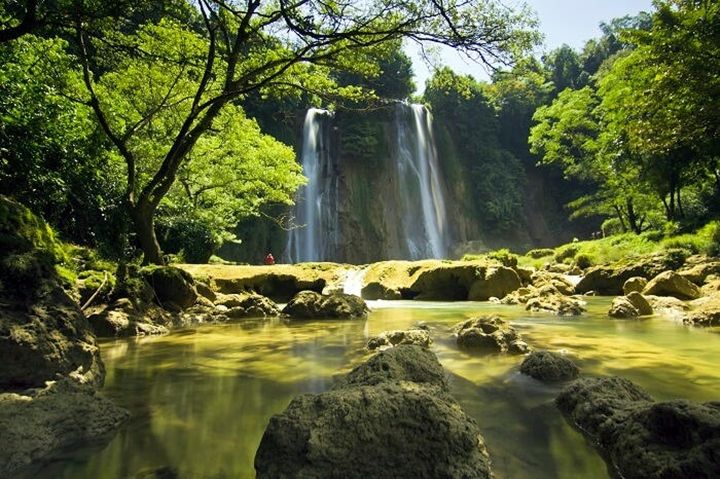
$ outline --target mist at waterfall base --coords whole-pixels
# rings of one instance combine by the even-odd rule
[[[430,258],[447,258],[450,241],[447,226],[444,186],[433,132],[432,115],[423,105],[397,102],[394,106],[394,142],[390,159],[392,163],[392,189],[387,198],[375,198],[377,207],[387,213],[389,204],[398,214],[384,218],[384,224],[390,229],[396,229],[390,237],[397,238],[398,244],[389,246],[393,256],[382,259],[414,260]],[[334,114],[328,111],[312,108],[307,111],[304,122],[301,158],[304,173],[309,183],[298,191],[293,212],[294,226],[289,232],[284,258],[286,262],[345,261],[340,252],[343,228],[338,210],[341,201],[343,168],[340,156],[332,153],[338,150],[331,147]],[[350,216],[360,213],[350,211]]]

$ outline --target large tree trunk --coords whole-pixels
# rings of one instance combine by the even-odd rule
[[[135,207],[131,208],[131,214],[136,234],[141,248],[143,252],[143,264],[152,264],[163,265],[164,263],[162,252],[154,230],[154,212],[155,208],[149,203],[141,200]]]

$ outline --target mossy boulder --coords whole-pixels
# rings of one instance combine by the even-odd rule
[[[490,461],[477,425],[449,394],[443,370],[433,353],[417,346],[403,345],[381,352],[351,372],[329,392],[296,396],[284,412],[271,418],[254,459],[257,478],[341,477],[345,478],[394,477],[433,478],[437,477],[481,479],[491,478]]]
[[[673,479],[690,478],[716,478],[720,467],[720,456],[717,452],[720,448],[720,402],[712,402],[703,404],[680,400],[657,402],[645,391],[627,379],[616,377],[603,378],[583,378],[572,383],[564,389],[555,401],[557,406],[570,422],[582,432],[590,442],[600,449],[609,463],[609,469],[618,472],[618,476],[628,479],[663,478]]]
[[[521,373],[543,382],[556,382],[573,380],[577,378],[580,372],[578,367],[568,358],[558,353],[547,351],[537,351],[529,354],[523,361],[520,367]]]
[[[187,272],[179,268],[171,266],[162,266],[158,267],[148,267],[141,270],[142,276],[153,289],[160,306],[165,306],[167,302],[176,305],[182,309],[188,308],[194,304],[197,298],[197,293],[192,276]]]
[[[596,266],[589,269],[583,277],[575,286],[575,292],[582,294],[592,292],[603,295],[622,295],[625,282],[633,277],[653,277],[667,269],[664,256],[660,255],[651,256],[628,259],[614,264]]]
[[[508,267],[499,267],[495,268],[491,267],[486,270],[484,277],[473,282],[469,290],[467,299],[471,301],[485,301],[492,297],[501,298],[514,291],[522,287],[522,283],[516,271]]]
[[[217,294],[214,305],[227,308],[223,313],[230,318],[235,319],[257,317],[255,318],[274,317],[280,315],[280,310],[277,304],[265,296],[253,293],[245,293],[241,294]]]
[[[522,354],[530,351],[530,347],[522,339],[515,329],[498,316],[484,316],[467,320],[457,324],[453,327],[456,343],[462,349],[469,351],[484,353],[499,353]]]
[[[671,296],[683,300],[697,299],[700,295],[700,289],[693,283],[674,271],[666,271],[656,276],[650,280],[644,289],[642,294],[657,296]]]
[[[341,293],[336,293],[329,295],[325,295],[312,291],[302,291],[293,297],[283,309],[282,313],[293,319],[352,319],[365,318],[369,310],[364,300],[357,296]]]
[[[687,324],[697,326],[720,326],[720,294],[712,295],[685,315],[683,319],[684,323]]]
[[[547,293],[543,292],[540,294],[529,298],[526,303],[526,310],[538,313],[551,313],[560,316],[577,316],[586,311],[585,306],[585,302],[579,299],[552,292]]]

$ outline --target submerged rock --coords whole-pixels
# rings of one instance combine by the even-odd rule
[[[643,290],[643,294],[657,296],[671,296],[682,300],[695,299],[700,296],[700,291],[697,286],[674,271],[665,271],[652,279]]]
[[[369,310],[364,300],[357,296],[341,293],[336,293],[329,295],[325,295],[312,291],[302,291],[291,299],[282,312],[292,318],[301,319],[346,319],[365,318]]]
[[[523,354],[529,351],[530,347],[523,341],[516,330],[498,316],[489,316],[470,319],[457,324],[453,328],[458,346],[463,349],[481,352],[492,352],[518,354]]]
[[[402,345],[382,352],[354,370],[332,390],[321,394],[307,394],[296,397],[282,414],[271,417],[255,457],[255,467],[258,478],[342,477],[347,478],[390,477],[435,478],[491,478],[490,461],[475,420],[465,414],[448,392],[443,370],[433,353],[416,346]]]
[[[577,378],[579,374],[579,369],[571,360],[560,354],[548,351],[537,351],[529,354],[523,361],[520,367],[520,372],[541,381],[548,382],[555,382],[572,380]]]
[[[64,379],[31,394],[0,393],[0,473],[0,477],[9,477],[13,471],[34,461],[50,455],[53,451],[82,442],[98,441],[121,425],[130,416],[127,411],[116,406],[110,400],[95,395],[92,387],[78,385],[69,380]]]
[[[576,426],[589,440],[599,448],[610,463],[610,469],[618,471],[618,475],[627,479],[661,478],[665,479],[708,478],[717,477],[720,470],[720,456],[717,452],[720,448],[720,401],[701,404],[682,400],[655,402],[649,394],[628,380],[616,377],[579,379],[565,388],[556,400],[556,404],[570,422]]]
[[[427,348],[433,342],[428,331],[423,329],[411,329],[409,330],[400,330],[386,331],[381,333],[377,336],[369,339],[367,343],[367,349],[372,350],[383,348],[393,347],[398,345],[411,344]]]

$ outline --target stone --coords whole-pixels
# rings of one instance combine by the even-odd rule
[[[364,300],[357,296],[341,293],[337,293],[330,295],[322,295],[313,291],[302,291],[294,296],[281,312],[293,319],[348,319],[365,318],[369,310]]]
[[[457,345],[462,349],[478,352],[489,353],[487,352],[518,354],[523,354],[529,351],[530,347],[523,341],[516,330],[498,316],[484,316],[470,319],[457,324],[453,328]]]
[[[575,316],[580,315],[586,310],[584,306],[585,302],[575,298],[553,293],[554,294],[543,295],[529,299],[526,304],[526,310],[533,312],[552,313],[561,316]]]
[[[361,298],[369,300],[399,300],[403,298],[399,290],[391,288],[379,282],[369,282],[361,289]]]
[[[354,370],[330,391],[318,394],[306,394],[294,398],[284,412],[271,418],[255,457],[256,474],[259,479],[276,478],[339,477],[357,479],[370,477],[457,478],[492,478],[489,458],[477,425],[449,394],[443,370],[433,353],[417,346],[401,345],[382,352]]]
[[[141,271],[143,277],[153,289],[161,307],[167,302],[173,303],[183,309],[190,307],[196,302],[197,294],[192,276],[182,269],[171,266],[163,266],[159,267],[150,267],[146,268]]]
[[[640,293],[635,291],[631,291],[630,293],[626,294],[626,297],[631,304],[636,308],[640,316],[652,315],[653,311],[652,307],[646,298]]]
[[[80,444],[109,440],[108,435],[128,419],[129,415],[127,411],[116,406],[108,399],[95,395],[92,387],[78,385],[68,379],[64,379],[53,383],[41,390],[34,390],[28,393],[0,393],[0,473],[0,477],[12,477],[12,473],[19,468],[50,455],[56,450]]]
[[[720,294],[711,296],[701,304],[685,315],[683,319],[684,323],[689,325],[706,327],[711,326],[720,326]]]
[[[624,294],[623,287],[626,281],[633,277],[653,277],[667,269],[665,263],[665,257],[661,255],[634,258],[613,264],[596,266],[589,269],[583,277],[575,286],[575,291],[580,294],[584,294],[591,291],[601,295],[620,295]]]
[[[626,295],[631,292],[642,292],[648,282],[645,278],[639,276],[635,276],[628,279],[623,285],[623,294]]]
[[[488,268],[485,273],[484,278],[475,280],[472,284],[467,295],[467,299],[471,301],[486,301],[491,297],[503,297],[509,293],[522,287],[522,283],[516,271],[508,267],[498,267],[496,268]]]
[[[423,329],[411,329],[409,330],[397,330],[381,332],[378,336],[369,339],[367,343],[367,349],[371,350],[388,348],[403,344],[412,344],[427,348],[433,342],[428,331]]]
[[[203,297],[211,301],[211,302],[215,302],[217,298],[215,291],[207,284],[199,281],[195,281],[195,285],[197,293]]]
[[[245,293],[241,294],[218,294],[215,303],[216,306],[223,306],[227,308],[224,312],[228,317],[238,319],[242,318],[259,317],[259,318],[279,316],[280,312],[279,308],[276,303],[264,296],[254,293]]]
[[[593,444],[598,448],[609,463],[608,470],[617,471],[617,476],[629,479],[659,478],[670,479],[718,477],[720,469],[720,456],[717,452],[720,448],[720,402],[698,403],[681,400],[657,402],[646,392],[627,379],[616,377],[603,378],[582,378],[568,385],[555,400],[557,406],[569,421]]]
[[[545,271],[538,271],[531,277],[531,284],[538,289],[542,289],[549,285],[559,294],[566,295],[570,295],[574,294],[575,290],[573,283],[568,279],[566,275]]]
[[[697,286],[674,271],[666,271],[651,279],[643,290],[643,294],[657,296],[671,296],[682,300],[695,299],[700,296],[700,291]]]
[[[573,380],[577,378],[580,372],[578,367],[568,358],[558,353],[547,351],[537,351],[529,354],[523,361],[520,367],[520,372],[533,378],[545,382],[556,382]]]
[[[168,327],[172,321],[169,314],[158,308],[154,315],[149,314],[148,311],[140,311],[128,298],[121,298],[110,304],[88,310],[88,321],[94,332],[99,337],[128,337],[164,334],[169,332]]]
[[[685,269],[678,271],[678,273],[686,279],[699,286],[701,286],[705,283],[708,276],[720,274],[720,262],[716,261],[707,261],[706,257],[705,260],[698,264],[696,264]]]
[[[624,296],[620,296],[613,299],[608,315],[613,318],[624,319],[638,317],[640,314],[638,310],[628,298]]]

